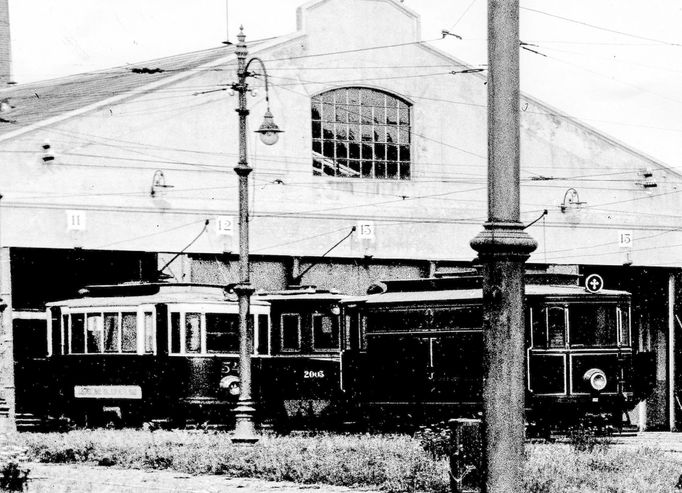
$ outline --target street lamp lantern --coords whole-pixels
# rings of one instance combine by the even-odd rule
[[[269,108],[268,108],[265,113],[263,121],[260,127],[255,132],[260,134],[260,138],[263,144],[268,145],[274,145],[279,140],[279,135],[282,131],[274,122],[273,116]]]
[[[265,85],[266,110],[263,123],[256,132],[260,134],[262,142],[267,145],[275,145],[282,130],[275,124],[269,106],[269,95],[267,71],[261,59],[254,57],[247,61],[248,52],[242,27],[241,26],[235,51],[238,62],[237,73],[238,81],[232,85],[232,89],[238,93],[239,105],[237,109],[239,125],[239,161],[234,170],[239,178],[239,262],[240,282],[233,288],[238,297],[240,342],[239,347],[239,367],[240,389],[238,403],[235,409],[235,429],[231,440],[236,443],[254,443],[258,440],[254,425],[255,408],[251,393],[251,353],[253,349],[253,328],[250,322],[250,297],[255,291],[250,282],[249,243],[248,177],[252,170],[247,161],[247,139],[246,134],[248,110],[246,103],[246,95],[249,89],[247,82],[248,77],[257,77],[261,74],[249,72],[250,65],[255,61],[260,64]]]

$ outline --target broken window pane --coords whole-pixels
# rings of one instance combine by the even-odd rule
[[[411,175],[410,168],[410,104],[384,92],[367,88],[349,87],[326,92],[312,98],[311,108],[313,153],[313,174],[318,175],[388,179],[409,179]]]

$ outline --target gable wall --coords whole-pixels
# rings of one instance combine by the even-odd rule
[[[301,25],[310,31],[270,49],[252,53],[264,59],[270,76],[272,113],[285,132],[276,146],[265,147],[249,132],[249,160],[255,170],[251,177],[251,248],[254,253],[272,255],[319,255],[344,236],[362,219],[376,224],[376,242],[370,244],[351,238],[333,251],[336,256],[359,257],[369,252],[377,258],[403,258],[469,260],[475,255],[468,245],[486,218],[486,87],[480,74],[448,74],[463,67],[431,48],[405,43],[419,36],[417,18],[384,0],[326,1],[314,3]],[[4,245],[149,251],[180,251],[200,232],[206,219],[237,214],[237,180],[232,170],[237,160],[237,100],[222,89],[235,79],[234,64],[225,64],[218,70],[196,70],[192,78],[1,143],[4,172],[0,179]],[[679,176],[567,119],[553,115],[551,110],[525,97],[522,101],[522,221],[529,223],[547,209],[549,215],[529,230],[540,244],[531,262],[623,264],[627,253],[616,244],[619,230],[633,230],[635,245],[628,258],[639,265],[675,265],[675,249],[661,246],[682,243],[682,234],[670,230],[677,227]],[[394,93],[412,102],[412,180],[400,181],[318,177],[312,175],[310,97],[326,90],[357,84]],[[217,253],[225,249],[236,251],[236,244],[216,235],[213,222],[189,252]],[[251,130],[259,126],[264,109],[262,81],[249,79],[258,94],[248,98]],[[66,210],[86,210],[87,230],[78,234],[66,231]],[[162,170],[172,189],[163,197],[149,195],[155,170]],[[573,186],[585,205],[562,213],[560,207],[566,191]],[[652,168],[658,187],[646,189],[637,184],[645,168]],[[308,55],[356,49],[360,40],[367,46],[401,44],[395,47],[315,56]],[[43,164],[41,144],[48,138],[57,157],[53,164]],[[357,26],[349,37],[348,26]]]

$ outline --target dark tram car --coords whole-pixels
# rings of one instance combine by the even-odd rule
[[[280,410],[281,416],[278,424],[288,427],[328,427],[338,423],[341,400],[340,335],[339,302],[344,296],[335,291],[320,290],[312,286],[258,294],[257,298],[270,303],[271,319],[269,367],[268,377],[259,382],[263,397],[262,409]]]
[[[483,373],[482,294],[479,277],[468,277],[406,281],[388,281],[371,287],[368,296],[343,303],[346,348],[342,355],[344,372],[343,387],[358,404],[358,417],[374,424],[385,423],[390,426],[423,424],[455,416],[474,416],[481,410]],[[526,358],[528,420],[542,419],[569,424],[588,413],[608,413],[618,424],[624,412],[635,406],[638,397],[633,390],[633,353],[630,324],[630,296],[628,292],[605,290],[593,294],[574,284],[537,284],[543,279],[528,279],[525,300],[527,353]]]
[[[53,416],[65,416],[82,425],[96,426],[108,423],[134,425],[153,420],[172,420],[182,422],[187,420],[224,422],[233,418],[230,411],[239,394],[238,364],[239,336],[237,303],[227,295],[222,287],[196,284],[133,283],[113,286],[93,286],[83,291],[83,297],[48,304],[48,330],[51,374],[42,378],[51,378],[55,391],[49,407],[44,412]],[[268,351],[269,303],[254,298],[251,304],[251,322],[254,327],[254,358]]]

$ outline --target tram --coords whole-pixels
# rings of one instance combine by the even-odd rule
[[[344,388],[351,396],[357,418],[378,427],[382,424],[412,426],[457,416],[476,417],[481,412],[484,369],[483,324],[481,278],[477,276],[385,282],[371,286],[366,297],[350,300],[344,306],[344,319],[347,335],[343,354]],[[606,290],[591,292],[561,276],[527,276],[525,289],[526,387],[527,421],[568,427],[586,415],[607,416],[610,423],[621,424],[623,416],[648,392],[641,377],[653,363],[652,354],[637,352],[632,344],[630,294],[624,291]]]
[[[249,320],[253,329],[252,354],[252,396],[256,403],[256,423],[278,429],[332,427],[354,422],[362,428],[411,427],[453,417],[477,416],[481,412],[484,350],[481,278],[473,274],[448,278],[386,281],[370,286],[367,295],[353,297],[308,286],[253,295]],[[47,303],[47,357],[22,363],[16,381],[31,384],[18,389],[17,405],[24,414],[83,426],[139,426],[146,422],[175,427],[210,423],[230,427],[240,390],[238,308],[236,296],[223,286],[184,283],[140,282],[87,287],[78,298]],[[568,426],[585,415],[601,415],[617,426],[626,412],[648,393],[654,358],[650,353],[638,352],[633,344],[629,292],[603,289],[593,292],[561,276],[527,276],[525,297],[526,399],[528,421]]]

